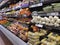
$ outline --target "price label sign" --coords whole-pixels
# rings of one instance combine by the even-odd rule
[[[35,24],[35,26],[43,28],[42,27],[44,26],[40,24]]]
[[[47,13],[48,16],[58,16],[60,14],[57,12],[53,12],[51,13]]]
[[[40,4],[31,5],[30,8],[35,7],[42,6],[44,4],[42,3],[38,3]]]
[[[0,16],[0,20],[4,19],[2,18],[4,17]]]

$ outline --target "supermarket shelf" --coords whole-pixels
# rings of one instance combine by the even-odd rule
[[[0,7],[6,3],[7,2],[9,1],[7,0],[5,0],[0,3]]]
[[[1,25],[0,24],[0,29],[6,36],[13,44],[14,45],[27,45],[27,43],[26,43],[16,36],[8,30]]]
[[[36,7],[43,6],[43,3],[37,3],[39,4],[32,5],[28,7],[23,7],[17,8],[13,10],[19,10],[22,8],[22,9],[25,8],[32,8]],[[12,11],[13,9],[8,10],[7,8],[6,11],[3,12],[7,12],[10,11],[8,12]]]
[[[47,17],[48,16],[60,16],[60,12],[59,14],[60,11],[54,11],[50,12],[45,12],[43,14],[45,13]]]
[[[56,32],[60,34],[60,25],[59,27],[57,26],[58,27],[54,26],[49,26],[44,24],[32,23],[32,22],[30,23],[40,28],[40,29],[43,28],[41,29],[46,29],[51,31]]]
[[[1,9],[7,6],[7,4],[8,0],[5,0],[1,2],[0,5],[0,9]]]
[[[33,7],[43,6],[43,3],[39,3],[34,5],[29,6],[29,8],[35,8]]]
[[[39,6],[50,5],[48,4],[55,3],[59,3],[60,1],[60,0],[52,0],[54,1],[50,0],[45,0],[47,1],[41,1],[40,3],[33,5],[29,6],[29,8],[34,8]],[[8,0],[6,4],[5,2],[2,6],[4,7],[0,7],[0,8],[7,7],[9,6],[7,5],[9,5],[12,3],[17,3],[19,0],[16,1],[16,0],[15,1],[15,2],[11,0],[12,1],[9,0],[9,2]],[[21,1],[23,0],[20,0]],[[10,1],[10,4],[9,3]],[[42,3],[41,4],[41,2],[42,2]],[[42,5],[42,4],[43,4],[44,5]]]
[[[5,7],[9,7],[8,6],[13,3],[14,4],[20,1],[23,1],[21,0],[12,0],[14,1],[10,0],[4,0],[5,2],[0,6],[0,10],[1,9]]]
[[[32,16],[43,16],[41,17],[48,16],[46,17],[51,16],[59,16],[60,18],[60,13],[56,11],[57,12],[52,11],[54,12],[47,12],[41,11],[36,13],[38,13],[38,15],[37,15],[32,14]]]
[[[46,0],[48,1],[44,1],[43,4],[46,5],[53,3],[60,3],[60,0],[52,0],[54,1],[50,0]]]

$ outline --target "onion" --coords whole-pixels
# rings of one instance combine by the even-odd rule
[[[55,23],[55,21],[54,20],[50,20],[50,23]]]
[[[54,19],[55,21],[59,19],[57,16],[54,16]]]
[[[45,21],[44,18],[41,18],[41,22],[44,22]]]
[[[51,16],[49,16],[49,19],[52,20],[54,18]]]
[[[54,23],[55,26],[59,26],[59,24],[58,23]]]
[[[60,19],[59,18],[56,22],[56,23],[60,23]]]

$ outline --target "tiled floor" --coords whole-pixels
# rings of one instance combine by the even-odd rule
[[[9,39],[0,31],[0,45],[14,45],[9,41],[11,40],[7,40]]]

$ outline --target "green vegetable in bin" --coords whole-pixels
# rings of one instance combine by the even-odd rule
[[[51,5],[54,7],[54,11],[60,11],[60,3],[55,3]]]
[[[54,11],[60,11],[60,7],[56,7],[55,9],[54,7]]]
[[[60,3],[55,3],[51,5],[54,7],[54,11],[60,11]]]
[[[60,7],[60,3],[53,3],[52,6],[56,7],[54,6],[59,7]]]
[[[43,9],[45,12],[49,12],[53,11],[52,8],[52,6],[46,6],[48,7],[44,7]]]
[[[5,24],[3,25],[6,26],[6,27],[10,25],[11,23],[12,22],[8,22]]]

